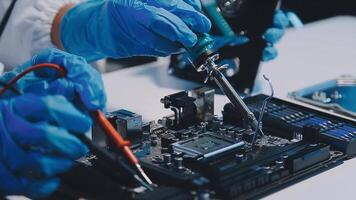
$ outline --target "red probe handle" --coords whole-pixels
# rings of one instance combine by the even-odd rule
[[[99,124],[101,125],[104,130],[104,131],[108,137],[110,137],[114,142],[117,148],[121,149],[130,161],[131,162],[134,164],[138,164],[140,162],[139,161],[133,153],[129,147],[130,146],[130,142],[123,139],[121,135],[111,124],[107,119],[103,113],[100,110],[96,111],[96,112],[98,119]]]

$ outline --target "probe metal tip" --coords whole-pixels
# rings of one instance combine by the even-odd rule
[[[153,183],[147,175],[142,168],[140,164],[137,164],[135,165],[139,172],[145,180],[149,185],[153,185]]]
[[[144,181],[137,175],[134,175],[134,178],[142,185],[146,188],[151,191],[153,191],[153,187],[152,189],[151,185],[148,184]]]

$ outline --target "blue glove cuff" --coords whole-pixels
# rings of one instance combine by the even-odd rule
[[[107,20],[103,20],[101,15],[99,11],[106,1],[86,1],[81,3],[80,3],[69,10],[62,18],[60,29],[61,37],[61,41],[65,50],[73,54],[81,56],[85,58],[89,62],[91,62],[105,58],[105,56],[99,51],[101,48],[95,33],[100,32],[97,30],[103,30],[102,34],[105,34],[105,29],[103,29],[102,24],[95,23],[95,20],[105,24]]]

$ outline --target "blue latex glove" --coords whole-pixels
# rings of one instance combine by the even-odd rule
[[[0,194],[9,195],[23,195],[33,198],[38,198],[46,196],[55,191],[59,184],[59,180],[56,175],[67,170],[74,164],[74,160],[83,156],[88,152],[87,147],[71,133],[82,134],[86,132],[90,129],[92,123],[90,118],[78,110],[67,100],[62,96],[47,96],[39,97],[32,94],[25,94],[18,97],[0,101],[0,174]]]
[[[61,23],[61,41],[64,47],[68,52],[85,57],[88,61],[93,61],[107,56],[111,57],[120,58],[134,56],[165,56],[179,52],[182,44],[187,47],[192,47],[197,41],[197,36],[192,32],[207,32],[211,29],[211,24],[207,17],[206,17],[198,11],[201,5],[199,0],[175,0],[171,1],[163,0],[89,0],[81,3],[70,9],[63,17]]]
[[[280,10],[278,10],[275,15],[274,18],[273,23],[273,27],[267,29],[264,35],[264,38],[269,44],[263,51],[262,61],[269,61],[275,59],[278,55],[278,53],[276,49],[273,45],[277,43],[283,37],[285,33],[285,29],[290,25],[290,21],[284,12]]]
[[[77,105],[84,104],[85,108],[89,110],[104,109],[106,102],[106,97],[101,76],[98,72],[87,63],[82,57],[76,56],[54,49],[48,49],[34,57],[28,62],[20,66],[14,70],[6,74],[2,77],[2,81],[7,82],[21,72],[31,66],[42,63],[50,63],[57,64],[63,67],[67,70],[67,74],[66,78],[58,78],[58,72],[51,69],[40,70],[27,75],[18,81],[15,86],[17,89],[26,93],[34,93],[38,95],[54,94],[65,96],[70,102],[76,102]],[[6,95],[11,97],[12,95]],[[79,95],[80,99],[77,98]]]
[[[286,15],[283,11],[279,10],[275,12],[275,14],[272,27],[266,30],[265,34],[263,36],[267,43],[268,43],[266,48],[264,50],[262,56],[262,61],[269,61],[275,59],[278,55],[278,53],[274,45],[275,44],[284,36],[285,32],[285,28],[289,26],[290,22]],[[221,36],[214,36],[214,40],[215,42],[213,47],[214,49],[218,49],[228,44],[231,45],[241,45],[247,43],[249,40],[249,38],[243,36],[239,36],[231,38],[229,38]]]

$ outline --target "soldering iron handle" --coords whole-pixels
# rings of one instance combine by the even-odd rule
[[[254,115],[247,106],[228,81],[225,77],[221,72],[217,70],[213,70],[211,75],[214,79],[216,83],[222,91],[228,98],[231,102],[239,111],[244,117],[248,119],[253,129],[257,129],[257,121]]]

